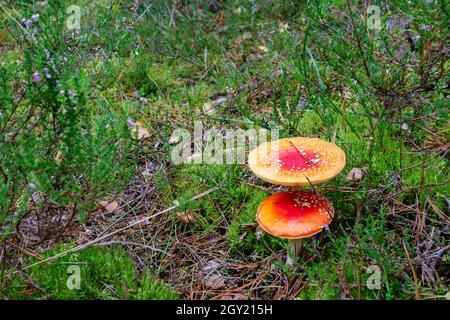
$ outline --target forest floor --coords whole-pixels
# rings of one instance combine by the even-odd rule
[[[0,127],[5,138],[0,142],[2,183],[0,187],[0,296],[5,299],[343,299],[449,299],[450,235],[448,89],[449,77],[448,12],[443,1],[397,1],[369,9],[355,1],[189,1],[107,1],[81,1],[73,8],[70,0],[30,5],[28,1],[5,1],[0,4]],[[277,129],[280,137],[307,136],[334,142],[346,152],[347,164],[340,176],[314,189],[328,198],[335,208],[335,217],[327,230],[305,240],[298,264],[286,268],[286,242],[260,230],[254,216],[259,205],[269,194],[284,189],[256,178],[245,163],[217,164],[174,164],[172,153],[179,141],[175,130],[183,129],[193,133],[196,120],[226,141],[228,130]],[[80,272],[80,289],[76,288],[76,269]]]

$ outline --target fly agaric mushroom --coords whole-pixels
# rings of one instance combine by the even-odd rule
[[[265,231],[277,237],[290,239],[290,244],[294,258],[290,257],[288,251],[287,265],[292,265],[297,258],[301,247],[301,238],[309,237],[319,232],[330,223],[334,215],[334,209],[326,198],[312,191],[308,192],[297,191],[303,187],[328,181],[340,173],[345,166],[346,162],[345,153],[336,145],[317,138],[295,137],[297,138],[288,138],[262,144],[250,152],[248,161],[250,168],[255,175],[268,182],[279,185],[288,186],[290,191],[272,195],[262,202],[257,213],[257,221]]]
[[[289,239],[289,247],[286,264],[291,265],[297,260],[302,244],[301,239],[311,236],[319,232],[332,221],[334,214],[334,209],[327,199],[313,191],[288,191],[274,194],[265,199],[259,206],[256,217],[258,223],[262,229],[276,237]],[[292,251],[292,258],[289,251]]]
[[[324,182],[329,180],[338,175],[345,166],[346,162],[345,153],[339,147],[332,143],[316,138],[311,138],[298,137],[282,139],[276,141],[263,143],[250,152],[248,162],[251,169],[255,175],[266,181],[274,184],[292,187],[300,187]]]

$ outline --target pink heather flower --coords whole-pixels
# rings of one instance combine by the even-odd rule
[[[134,121],[131,117],[127,117],[127,121],[128,125],[133,126],[135,125]]]
[[[28,186],[31,191],[33,191],[37,189],[37,185],[33,183],[29,183]]]
[[[33,82],[38,83],[39,83],[43,80],[42,79],[39,73],[38,72],[34,72],[32,76]]]
[[[29,19],[22,18],[22,20],[21,21],[23,26],[28,29],[33,26],[34,23],[37,22],[40,16],[39,14],[35,14]]]
[[[22,20],[24,27],[28,29],[29,28],[33,25],[33,21],[30,19],[26,20]]]
[[[51,79],[51,73],[50,73],[48,68],[46,66],[44,69],[43,67],[43,71],[47,79]]]

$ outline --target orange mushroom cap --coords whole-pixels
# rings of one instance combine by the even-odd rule
[[[327,181],[339,174],[345,166],[346,162],[345,154],[342,149],[332,143],[316,138],[295,137],[282,139],[270,142],[263,143],[250,152],[248,161],[250,168],[254,174],[264,180],[274,184],[286,186],[307,186],[311,184],[316,184]]]
[[[282,192],[274,194],[265,199],[259,206],[256,217],[259,224],[265,231],[279,238],[295,239],[309,237],[319,232],[332,221],[334,214],[334,209],[328,200],[322,196],[312,191],[295,191],[291,192]]]

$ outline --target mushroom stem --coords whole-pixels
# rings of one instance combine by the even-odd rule
[[[290,239],[288,244],[288,248],[286,264],[288,266],[293,266],[296,262],[298,260],[298,256],[300,252],[302,247],[302,243],[301,239]],[[289,186],[288,189],[290,191],[302,191],[304,187],[300,186]]]
[[[302,239],[290,239],[288,245],[288,250],[286,264],[288,266],[292,266],[297,262],[299,254],[301,250],[302,246]]]

